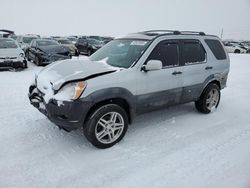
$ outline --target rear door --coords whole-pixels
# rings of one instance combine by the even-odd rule
[[[137,112],[140,113],[144,112],[149,111],[173,104],[179,103],[182,92],[182,69],[179,63],[179,40],[164,40],[157,44],[155,48],[152,51],[145,63],[145,64],[150,60],[158,60],[162,61],[163,67],[161,70],[151,71],[145,72],[141,71],[138,75],[137,80]]]
[[[206,52],[201,42],[197,39],[187,39],[185,40],[181,40],[180,43],[180,62],[183,69],[183,96],[181,97],[181,101],[184,102],[188,102],[193,100],[199,97],[202,91],[205,80],[208,78],[211,73],[211,71],[212,67],[208,65],[206,56]]]

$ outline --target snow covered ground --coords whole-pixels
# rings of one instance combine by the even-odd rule
[[[217,111],[208,115],[204,115],[197,112],[192,103],[177,106],[164,110],[143,115],[137,118],[134,124],[130,126],[126,135],[120,143],[109,149],[101,150],[94,148],[84,137],[81,130],[68,133],[59,129],[29,103],[27,95],[28,87],[36,72],[42,69],[30,63],[27,70],[20,72],[10,72],[6,71],[0,72],[0,188],[69,188],[94,188],[98,187],[111,188],[200,188],[250,188],[250,65],[250,55],[242,54],[237,55],[231,54],[231,70],[228,82],[228,87],[222,91],[221,102]]]

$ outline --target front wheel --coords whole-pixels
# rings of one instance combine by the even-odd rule
[[[119,142],[124,136],[126,133],[128,126],[128,118],[127,114],[124,109],[119,106],[115,104],[108,104],[99,108],[92,113],[87,121],[85,126],[84,129],[84,133],[86,137],[95,147],[103,149],[108,148]]]
[[[238,49],[237,49],[233,52],[236,53],[240,53],[242,52]]]
[[[199,100],[195,102],[195,106],[198,111],[203,113],[207,114],[214,110],[218,107],[220,100],[220,89],[218,85],[213,83],[207,86],[203,92]]]
[[[39,57],[37,56],[35,56],[35,64],[38,66],[42,65],[40,63]]]
[[[92,55],[92,53],[90,49],[87,50],[87,55],[90,56]]]

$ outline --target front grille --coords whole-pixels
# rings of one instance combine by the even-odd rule
[[[69,54],[69,52],[66,52],[62,53],[58,53],[59,55],[68,56]]]

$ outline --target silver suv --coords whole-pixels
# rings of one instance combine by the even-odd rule
[[[35,80],[29,89],[29,94],[30,102],[53,122],[62,128],[68,131],[83,127],[84,133],[88,140],[95,146],[99,148],[107,148],[112,146],[121,140],[124,136],[127,130],[128,126],[133,120],[136,115],[177,104],[190,102],[194,101],[198,111],[204,113],[209,113],[217,108],[221,97],[221,89],[225,88],[230,67],[228,55],[223,47],[222,43],[218,37],[206,34],[202,32],[196,32],[159,30],[154,30],[131,34],[125,37],[113,40],[95,53],[87,60],[65,60],[56,62],[48,66],[35,76]]]

